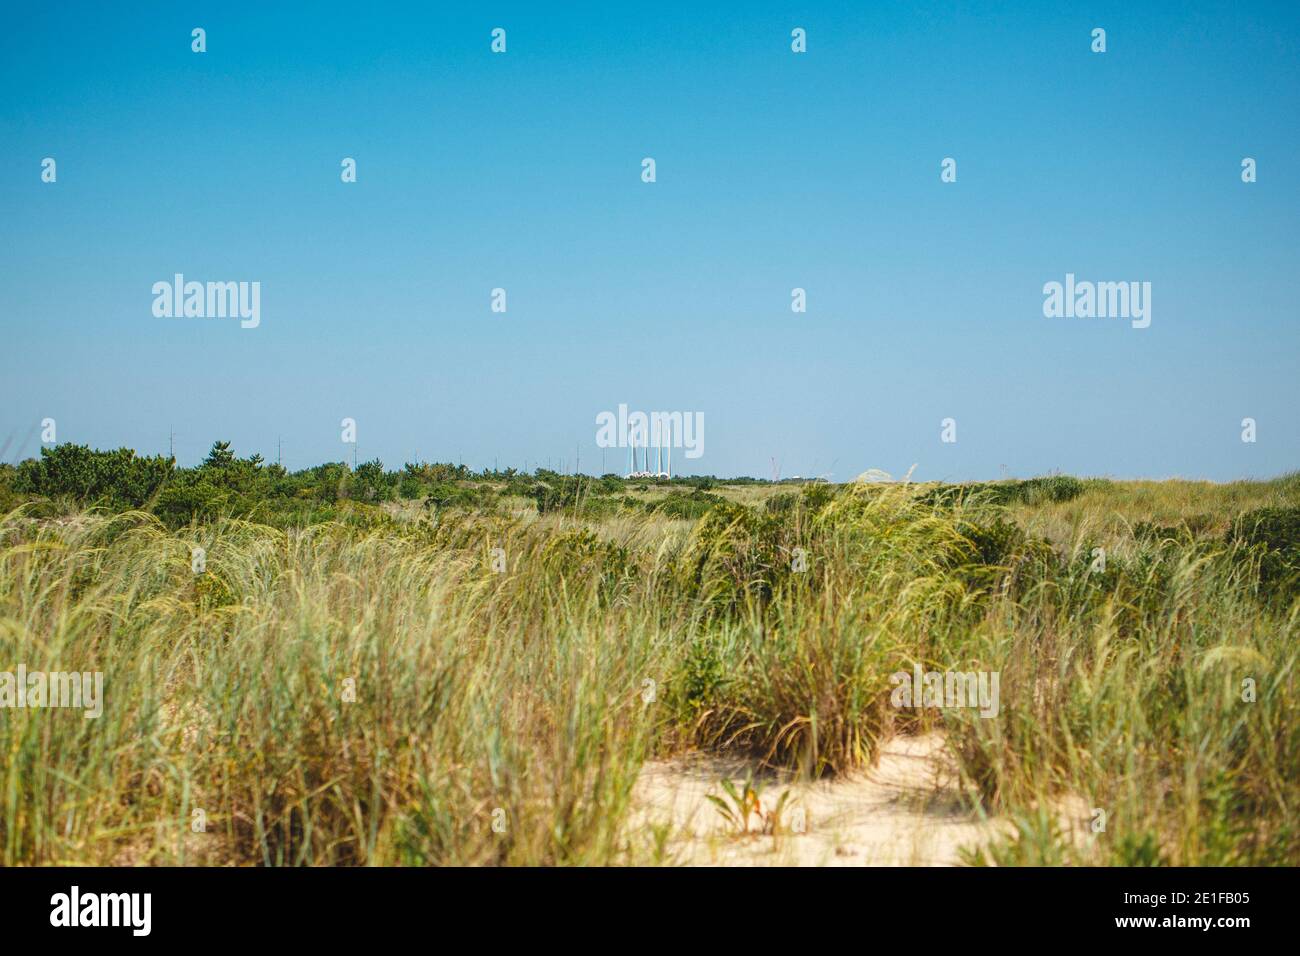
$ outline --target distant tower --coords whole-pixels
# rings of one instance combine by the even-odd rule
[[[628,477],[645,478],[671,478],[671,462],[672,432],[670,423],[655,418],[646,429],[646,440],[641,447],[639,456],[635,441],[636,429],[629,431],[629,464]],[[653,445],[654,454],[652,463],[651,450]]]
[[[656,476],[660,478],[671,478],[670,472],[672,439],[671,421],[662,420],[656,423],[660,426],[656,430]]]

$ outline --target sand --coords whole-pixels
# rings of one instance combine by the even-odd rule
[[[915,736],[897,736],[885,744],[876,767],[867,772],[808,783],[772,774],[756,778],[763,812],[770,812],[785,789],[792,791],[783,812],[783,833],[765,834],[755,819],[747,835],[725,820],[706,796],[724,794],[719,781],[726,776],[742,786],[748,768],[742,762],[697,754],[647,764],[636,786],[630,832],[659,829],[667,862],[685,865],[827,865],[833,866],[890,865],[936,866],[961,864],[961,847],[977,846],[1009,830],[1006,821],[980,818],[959,793],[954,765],[940,732]]]

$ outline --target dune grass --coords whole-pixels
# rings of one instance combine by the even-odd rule
[[[0,709],[0,863],[23,864],[604,864],[652,862],[652,837],[626,828],[637,773],[648,758],[699,747],[817,776],[867,767],[889,735],[942,727],[958,759],[976,812],[1006,815],[1017,835],[971,858],[972,863],[1295,864],[1300,861],[1300,725],[1296,717],[1298,612],[1286,578],[1260,578],[1261,547],[1229,536],[1243,512],[1300,506],[1300,482],[1230,484],[1087,482],[1072,499],[999,502],[978,493],[951,500],[918,485],[817,486],[773,505],[771,496],[720,497],[698,521],[639,511],[592,520],[569,515],[456,512],[277,529],[228,517],[169,531],[150,514],[19,508],[0,519],[0,667],[104,672],[104,712],[94,720],[73,709]],[[918,665],[937,670],[998,671],[1002,702],[996,718],[961,709],[901,710],[891,704],[891,674]],[[1049,808],[1068,797],[1104,812],[1105,828],[1081,841],[1061,832]],[[201,546],[207,564],[195,574],[191,554]]]

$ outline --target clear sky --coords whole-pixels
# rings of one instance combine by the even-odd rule
[[[1300,468],[1300,3],[1089,3],[557,4],[223,3],[8,3],[0,15],[0,438],[6,461],[37,454],[41,419],[55,418],[59,440],[164,453],[173,428],[179,462],[194,464],[217,437],[273,460],[280,435],[289,468],[352,457],[340,440],[340,419],[357,420],[359,458],[452,460],[476,467],[601,466],[595,415],[619,407],[704,413],[704,456],[673,465],[717,475],[824,474],[843,481],[870,467],[930,480],[1060,472],[1121,477],[1265,477]],[[153,316],[151,286],[179,272],[194,280],[261,282],[261,323]],[[1081,279],[1152,283],[1150,328],[1115,319],[1044,318],[1044,282]],[[342,158],[357,159],[357,183],[340,182]],[[1258,182],[1241,182],[1242,157],[1257,159]],[[492,28],[507,30],[507,53],[490,52]],[[807,289],[807,313],[791,312],[792,288]],[[507,289],[507,313],[489,310],[494,287]],[[207,30],[207,53],[191,52],[192,28]],[[956,419],[957,442],[940,442],[940,421]],[[957,182],[940,182],[943,158],[957,160]],[[41,182],[42,158],[57,160],[57,182]],[[1242,418],[1257,420],[1257,442],[1241,442]],[[791,52],[793,28],[807,30],[807,53]],[[657,182],[641,182],[642,158],[655,158]],[[1106,53],[1091,52],[1093,27],[1106,29]],[[609,450],[606,470],[625,468],[626,452]]]

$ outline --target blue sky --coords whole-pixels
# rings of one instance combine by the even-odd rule
[[[1219,3],[747,4],[562,5],[290,4],[220,3],[9,5],[0,17],[0,443],[9,461],[37,453],[41,418],[55,418],[60,440],[165,453],[171,428],[181,464],[196,462],[215,438],[274,459],[279,436],[290,468],[351,457],[338,423],[357,420],[359,458],[453,460],[477,467],[602,466],[594,417],[619,406],[704,413],[704,453],[687,470],[723,475],[826,474],[843,481],[870,467],[931,480],[1047,473],[1227,479],[1276,475],[1300,466],[1300,182],[1300,5]],[[1152,324],[1043,317],[1043,285],[1070,272],[1082,279],[1152,282]],[[179,271],[189,279],[260,281],[262,323],[153,317],[151,286]],[[489,52],[492,28],[507,29],[507,54]],[[507,289],[508,313],[489,311],[492,288]],[[340,182],[341,158],[357,159],[358,182]],[[790,52],[792,28],[807,29],[808,53]],[[807,289],[808,312],[791,313],[791,288]],[[940,182],[942,158],[958,160],[957,183]],[[1090,52],[1092,28],[1107,29],[1107,53]],[[58,182],[41,183],[41,159],[56,158]],[[207,53],[191,53],[191,28],[207,30]],[[1241,182],[1240,161],[1257,159],[1258,182]],[[940,421],[957,420],[957,443],[940,442]],[[1257,419],[1258,441],[1240,441],[1242,418]],[[657,183],[640,181],[645,156],[656,158]],[[608,450],[605,468],[623,469],[626,452]]]

